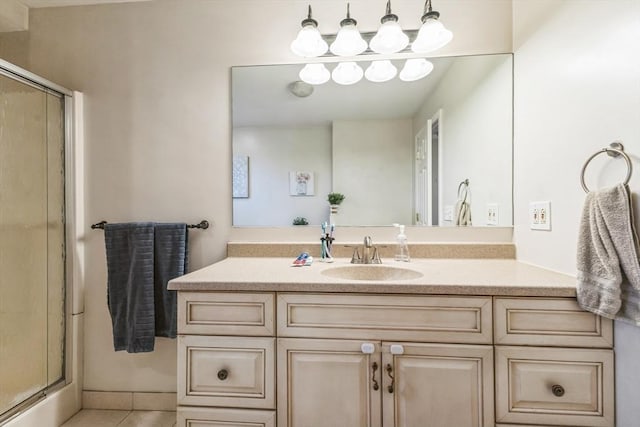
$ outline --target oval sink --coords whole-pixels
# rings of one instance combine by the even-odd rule
[[[352,265],[332,268],[322,271],[323,275],[330,277],[342,279],[353,280],[384,281],[417,279],[424,276],[420,272],[405,268],[380,265]]]

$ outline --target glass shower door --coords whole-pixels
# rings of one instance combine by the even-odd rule
[[[63,98],[42,88],[0,74],[0,416],[30,398],[43,394],[48,387],[63,378],[64,350],[64,276],[64,102]]]

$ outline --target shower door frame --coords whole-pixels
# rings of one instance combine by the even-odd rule
[[[72,383],[73,379],[74,343],[73,319],[74,307],[78,305],[74,299],[74,288],[77,284],[75,279],[80,279],[79,265],[74,260],[81,260],[76,241],[79,231],[76,219],[76,194],[78,190],[76,179],[76,157],[75,130],[79,128],[77,121],[78,115],[82,113],[74,111],[74,95],[81,95],[4,60],[0,59],[0,75],[7,77],[50,94],[60,95],[64,100],[64,210],[65,262],[64,287],[64,316],[65,320],[64,335],[63,368],[62,378],[37,393],[19,404],[4,415],[0,415],[1,424],[19,415],[49,395]],[[75,344],[81,346],[81,341]]]

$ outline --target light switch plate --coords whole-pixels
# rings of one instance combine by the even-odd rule
[[[453,221],[453,214],[454,208],[452,205],[448,205],[444,207],[444,221]]]
[[[536,202],[530,202],[529,209],[529,216],[530,228],[533,230],[540,230],[551,231],[551,207],[550,209],[551,201],[538,201]]]
[[[487,209],[487,219],[486,223],[487,225],[496,226],[499,224],[499,204],[495,203],[489,203],[486,205]]]

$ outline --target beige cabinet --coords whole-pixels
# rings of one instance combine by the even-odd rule
[[[244,294],[205,292],[180,292],[178,299],[178,354],[177,427],[275,427],[276,418],[275,379],[275,331],[274,294],[267,293]]]
[[[278,427],[381,427],[380,362],[380,344],[349,340],[295,339],[277,339],[278,353]],[[371,353],[363,351],[363,344],[371,346]]]
[[[382,349],[383,385],[383,418],[385,427],[486,427],[494,425],[493,372],[493,346],[425,344],[405,343],[383,343]]]
[[[574,299],[512,297],[285,293],[179,292],[178,329],[178,427],[488,427],[501,426],[540,427],[561,426],[584,427],[614,427],[613,346],[613,322],[581,310]]]
[[[279,294],[277,298],[278,337],[277,344],[277,365],[278,427],[494,427],[493,346],[487,345],[446,344],[450,342],[482,344],[492,344],[491,297],[471,297],[292,294]],[[401,337],[404,341],[385,341]]]
[[[614,383],[613,326],[612,321],[581,310],[574,298],[495,298],[495,310],[496,418],[498,423],[510,424],[543,425],[582,427],[614,427]]]
[[[493,348],[489,346],[372,342],[351,340],[299,339],[278,339],[278,427],[380,427],[493,427]]]

